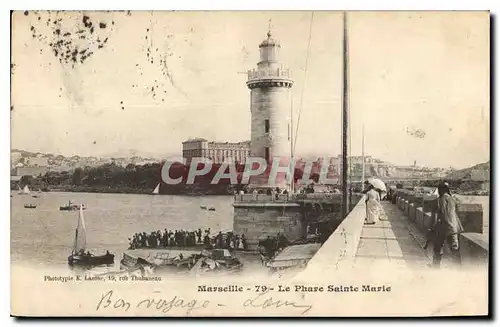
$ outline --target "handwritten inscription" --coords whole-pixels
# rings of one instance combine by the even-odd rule
[[[159,313],[165,314],[172,312],[176,309],[182,313],[189,315],[198,310],[201,311],[210,307],[211,302],[207,300],[185,299],[175,295],[169,298],[163,298],[154,296],[142,298],[133,301],[125,299],[116,295],[112,289],[107,292],[102,294],[96,306],[96,311],[117,310],[124,312],[128,312],[131,308],[146,309],[154,310]],[[245,300],[241,303],[242,307],[249,308],[253,308],[265,310],[284,308],[288,309],[293,308],[297,309],[299,314],[303,315],[313,308],[308,304],[300,304],[293,301],[273,299],[268,290],[260,293]],[[218,302],[214,307],[222,307],[227,306]]]
[[[97,305],[96,311],[99,311],[102,307],[102,309],[111,307],[115,309],[124,309],[122,310],[127,311],[129,310],[131,305],[130,302],[124,300],[124,299],[120,298],[114,299],[112,298],[113,292],[114,291],[110,290],[102,296],[98,304]]]
[[[204,301],[199,301],[195,299],[187,300],[177,296],[174,296],[169,299],[151,297],[142,299],[134,303],[135,308],[145,308],[155,310],[162,313],[167,313],[176,308],[184,310],[185,314],[190,315],[194,310],[207,308],[209,306],[210,302],[206,300]],[[97,305],[96,310],[97,311],[105,309],[120,309],[126,312],[131,308],[132,304],[131,302],[119,297],[114,297],[114,292],[111,290],[102,295]]]
[[[243,304],[244,307],[248,307],[259,308],[265,310],[271,308],[296,308],[301,310],[300,313],[302,315],[306,314],[308,311],[312,309],[312,306],[308,304],[304,304],[300,305],[295,302],[291,302],[287,300],[275,300],[269,295],[269,291],[266,291],[244,301]]]

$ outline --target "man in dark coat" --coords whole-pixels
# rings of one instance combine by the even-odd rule
[[[458,235],[463,232],[463,228],[456,212],[456,200],[451,195],[448,183],[441,183],[438,187],[439,198],[437,200],[437,215],[433,230],[434,231],[433,246],[434,250],[433,261],[433,266],[437,268],[440,267],[442,255],[445,244],[449,246],[451,254],[451,258],[453,263],[460,265],[459,244]]]

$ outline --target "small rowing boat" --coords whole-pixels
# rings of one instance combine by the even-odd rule
[[[78,211],[81,207],[83,211],[84,210],[86,209],[85,205],[72,204],[70,200],[68,203],[68,205],[62,206],[60,206],[59,210],[62,211]]]

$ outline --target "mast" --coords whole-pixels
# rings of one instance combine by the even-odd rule
[[[349,194],[348,185],[348,136],[349,138],[348,131],[348,56],[347,23],[346,11],[343,14],[343,80],[342,89],[343,93],[342,110],[342,217],[345,218],[348,213],[348,198]]]
[[[364,125],[363,123],[362,130],[362,191],[364,191],[365,177],[365,154],[364,150],[365,142],[364,129]]]
[[[306,56],[305,60],[304,79],[304,83],[302,87],[299,106],[297,122],[295,131],[296,131],[294,136],[293,131],[293,98],[291,94],[290,95],[291,102],[290,107],[291,113],[290,118],[291,116],[291,129],[290,133],[291,143],[290,141],[291,149],[291,157],[294,158],[294,152],[297,141],[301,114],[303,101],[304,97],[305,87],[307,79],[307,75],[308,65],[310,53],[312,34],[312,30],[314,17],[314,11],[312,11],[311,14],[309,30],[308,41]],[[293,180],[296,164],[293,160],[292,175],[292,185],[291,189],[293,194],[294,184],[294,178]]]
[[[78,232],[78,228],[76,228],[75,231],[75,237],[74,241],[72,254],[76,254],[77,252],[77,246]]]
[[[294,192],[294,174],[295,170],[294,153],[293,148],[294,150],[293,141],[293,98],[290,92],[290,123],[289,127],[290,147],[290,167],[291,171],[290,188],[290,194],[291,196]]]

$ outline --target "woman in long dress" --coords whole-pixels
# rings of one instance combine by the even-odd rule
[[[377,193],[379,193],[379,200],[380,198],[379,207],[379,214],[378,219],[381,221],[386,221],[387,219],[387,217],[381,203],[384,199],[387,199],[387,193],[378,189],[376,189]]]
[[[366,219],[365,224],[375,224],[379,218],[380,196],[379,194],[372,185],[368,185],[368,191],[366,194]]]

